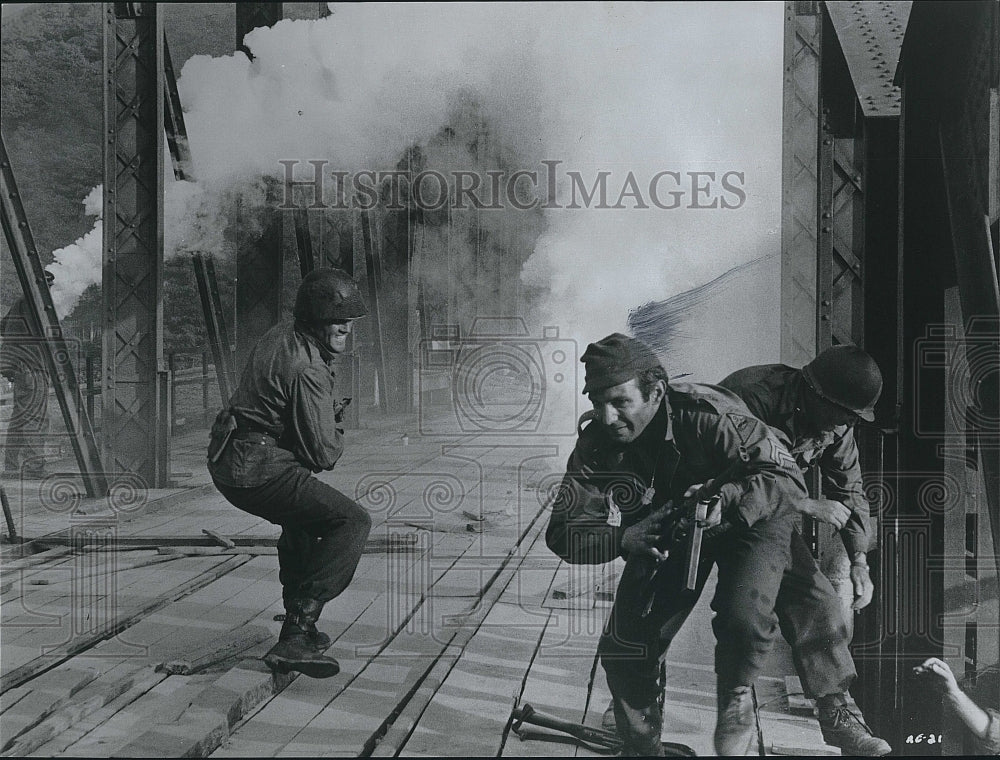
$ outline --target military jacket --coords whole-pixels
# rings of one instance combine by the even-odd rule
[[[726,377],[720,384],[740,396],[753,414],[781,433],[787,446],[802,469],[818,466],[821,476],[822,490],[826,497],[841,502],[851,510],[851,518],[840,532],[849,556],[870,550],[872,543],[872,533],[869,504],[864,496],[858,450],[852,427],[844,425],[822,435],[809,430],[800,404],[805,388],[801,371],[781,364],[746,367]]]
[[[754,417],[736,395],[718,386],[672,384],[663,405],[643,432],[632,443],[622,444],[611,440],[591,412],[582,418],[579,435],[553,506],[545,540],[549,548],[569,563],[600,564],[622,555],[621,540],[625,530],[670,501],[678,505],[688,487],[729,473],[719,492],[724,518],[737,529],[744,529],[761,520],[792,514],[798,501],[807,494],[802,473],[775,433]]]
[[[213,477],[226,485],[245,487],[260,485],[297,464],[316,472],[332,469],[343,452],[343,439],[336,420],[336,399],[334,391],[333,355],[314,338],[297,329],[292,322],[284,322],[270,329],[260,340],[251,353],[229,406],[240,429],[263,433],[277,445],[263,445],[257,441],[234,436],[218,462],[209,464]]]

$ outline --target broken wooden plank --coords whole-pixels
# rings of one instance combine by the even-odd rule
[[[56,579],[33,577],[27,581],[28,585],[50,585],[61,582],[78,581],[96,577],[105,577],[110,573],[117,573],[149,566],[181,558],[184,555],[177,554],[165,556],[155,556],[120,565],[116,564],[110,565],[105,569],[89,573],[73,573],[73,568],[69,568],[70,572],[59,573],[62,577]]]
[[[272,679],[269,670],[257,675],[258,683],[252,687],[252,698],[231,689],[218,691],[212,700],[200,697],[192,707],[192,713],[184,717],[186,728],[183,732],[173,726],[158,726],[115,751],[123,756],[142,753],[159,755],[207,753],[214,750],[227,736],[234,723],[232,716],[245,714],[263,700],[272,699],[258,715],[267,714],[276,704],[279,708],[286,689],[311,691],[319,687],[329,700],[341,692],[353,673],[352,661],[366,663],[381,650],[365,651],[372,642],[373,633],[385,630],[386,605],[375,604],[374,599],[390,590],[381,577],[389,565],[370,556],[363,558],[356,582],[329,607],[342,621],[339,630],[327,630],[334,642],[331,652],[340,660],[342,669],[339,677],[319,682],[312,679],[298,679],[296,672]],[[303,714],[301,702],[296,702],[300,707],[296,721],[283,719],[281,726],[269,726],[267,735],[271,754],[284,746],[281,737],[291,737],[310,716]],[[374,595],[361,587],[372,579],[380,591]],[[226,754],[233,746],[243,747],[238,735],[220,754]],[[418,561],[419,557],[405,556],[402,561],[406,567]],[[401,604],[420,604],[421,595],[417,594],[408,602],[400,599]],[[271,643],[267,641],[256,655],[261,656]],[[347,605],[353,599],[357,603],[352,614]],[[406,625],[405,617],[395,624]],[[317,712],[322,709],[322,703],[313,708]],[[470,545],[467,541],[461,541],[465,549]],[[432,547],[424,546],[422,551],[429,552]],[[264,751],[255,748],[254,755]],[[328,628],[320,621],[320,629]],[[255,667],[263,667],[261,663],[255,662]],[[267,684],[260,680],[266,675]],[[244,659],[242,668],[249,664]]]
[[[226,635],[216,638],[213,642],[213,649],[198,656],[194,656],[188,659],[163,662],[156,666],[157,672],[163,672],[169,675],[192,675],[232,660],[261,642],[273,640],[273,634],[264,626],[251,626],[231,631]]]
[[[230,549],[234,548],[236,545],[233,541],[210,529],[202,529],[202,533],[209,537],[225,548]]]
[[[130,638],[148,648],[145,662],[168,660],[213,648],[221,632],[238,632],[257,619],[267,619],[280,604],[280,586],[276,580],[265,580],[274,574],[267,558],[251,561],[191,595],[145,618],[129,631]],[[173,676],[154,692],[134,694],[121,708],[109,715],[104,708],[79,726],[75,741],[54,743],[64,755],[82,757],[107,756],[118,751],[155,722],[165,717],[178,718],[191,702],[220,682],[219,677],[203,671],[199,676]],[[80,659],[107,660],[114,650],[111,642],[105,642],[91,654],[80,655]],[[266,694],[271,694],[274,687],[268,671],[252,675],[261,683],[266,680]],[[266,640],[260,647],[246,651],[246,656],[258,656],[272,643]],[[223,674],[222,678],[229,678],[246,666],[240,665]],[[195,682],[199,684],[196,689],[176,686]],[[124,668],[131,659],[126,655],[119,661]],[[187,702],[177,700],[178,696],[187,693],[190,697]],[[160,680],[166,678],[166,673],[158,673]],[[44,753],[49,745],[38,750]],[[266,631],[268,626],[256,626]]]
[[[274,755],[287,750],[310,723],[355,684],[375,658],[380,657],[392,647],[397,637],[409,630],[420,630],[428,621],[414,620],[413,613],[425,604],[426,596],[421,593],[400,593],[396,599],[388,598],[384,578],[376,580],[375,602],[337,636],[327,653],[336,657],[342,668],[338,677],[322,682],[322,696],[316,695],[316,682],[312,679],[297,680],[285,691],[277,695],[249,721],[241,726],[224,748],[220,748],[215,754],[221,757],[256,755]],[[355,594],[372,599],[372,594],[365,590],[367,576],[378,575],[387,570],[386,566],[377,564],[366,572],[364,567],[360,569],[361,583],[354,582],[344,595]],[[454,536],[443,535],[426,551],[447,554],[450,546],[461,546],[464,552],[471,545],[467,540]],[[387,630],[385,602],[377,603],[380,598],[391,602],[399,611],[393,624],[394,630]],[[435,569],[431,570],[439,575],[449,572],[448,568]],[[370,733],[378,729],[380,721],[370,728]],[[413,560],[407,557],[406,562],[412,567]],[[365,744],[363,738],[357,746]]]

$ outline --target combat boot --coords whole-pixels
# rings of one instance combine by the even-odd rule
[[[315,621],[313,621],[306,631],[306,633],[316,650],[321,652],[326,650],[331,645],[332,641],[330,636],[316,627]],[[289,613],[290,600],[284,600],[286,611],[286,615],[280,617],[276,616],[275,619],[285,619]],[[324,605],[318,602],[319,607],[316,613],[316,619],[318,620]]]
[[[717,696],[718,711],[714,739],[716,753],[721,756],[745,756],[756,733],[756,722],[750,686],[742,686],[730,688],[719,688]]]
[[[819,720],[824,741],[830,745],[840,748],[845,756],[867,756],[880,757],[891,753],[891,746],[884,740],[876,736],[866,724],[858,707],[842,695],[826,697],[817,700]]]
[[[281,673],[296,671],[310,677],[319,678],[331,677],[339,673],[339,664],[334,658],[328,657],[317,650],[313,638],[309,636],[309,631],[315,631],[315,622],[323,605],[315,600],[305,599],[303,600],[290,600],[287,605],[288,610],[279,637],[279,641],[264,657],[265,663],[275,671]]]

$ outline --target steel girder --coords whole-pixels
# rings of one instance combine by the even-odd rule
[[[102,392],[103,396],[102,448],[107,469],[133,473],[149,487],[166,486],[169,456],[169,381],[163,362],[162,314],[164,93],[163,78],[163,27],[156,3],[105,3],[103,28],[105,85],[103,288],[104,315]]]
[[[815,4],[785,2],[785,15],[783,114],[782,190],[781,339],[781,359],[784,363],[799,366],[811,360],[816,350],[815,322],[816,304],[816,246],[818,90],[820,42],[819,17]]]
[[[33,323],[29,327],[33,340],[41,349],[73,447],[88,496],[94,497],[103,496],[107,491],[107,483],[87,407],[81,395],[71,354],[63,335],[19,193],[4,142],[0,135],[0,206],[4,233]]]

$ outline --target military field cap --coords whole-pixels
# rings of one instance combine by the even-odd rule
[[[595,343],[589,344],[581,359],[585,366],[585,379],[584,394],[594,391],[619,385],[637,377],[638,373],[662,365],[653,351],[642,341],[620,333],[614,333]]]

